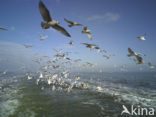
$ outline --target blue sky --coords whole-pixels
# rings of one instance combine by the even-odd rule
[[[78,55],[72,55],[73,58],[83,58],[85,62],[86,60],[99,65],[105,69],[110,69],[115,65],[121,66],[126,64],[130,66],[129,67],[138,69],[137,65],[127,57],[128,52],[127,51],[128,46],[134,50],[134,51],[146,54],[148,56],[144,57],[145,62],[150,62],[156,65],[156,56],[155,52],[156,48],[155,44],[156,44],[156,0],[42,0],[49,10],[52,18],[59,21],[61,26],[62,26],[71,34],[71,38],[66,37],[60,33],[52,29],[45,31],[41,29],[40,22],[43,20],[39,12],[38,4],[39,0],[1,0],[0,7],[0,26],[5,27],[9,29],[9,31],[0,31],[1,39],[0,37],[0,42],[7,42],[21,44],[29,44],[33,45],[32,50],[40,53],[41,54],[53,55],[54,53],[53,48],[64,48],[65,52],[66,51],[80,52]],[[91,52],[81,44],[79,44],[85,42],[98,44],[102,48],[107,50],[109,54],[115,54],[116,56],[108,60],[102,57],[94,51]],[[69,28],[64,20],[64,18],[81,23],[86,26],[91,30],[93,36],[93,40],[91,42],[86,35],[82,35],[81,31],[83,27],[77,27]],[[136,37],[144,34],[146,31],[147,35],[147,41],[139,41]],[[75,46],[71,48],[64,47],[70,40],[74,40]],[[38,33],[39,32],[43,35],[48,35],[47,39],[41,42]]]

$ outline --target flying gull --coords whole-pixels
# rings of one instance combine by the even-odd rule
[[[76,26],[82,26],[82,24],[78,24],[80,23],[70,21],[64,18],[64,20],[68,23],[70,24],[68,25],[69,27]]]
[[[39,32],[40,40],[41,41],[42,41],[48,37],[48,35],[44,36],[42,36]]]
[[[90,30],[88,30],[86,26],[85,26],[82,31],[82,34],[88,34],[89,39],[92,40],[92,36]]]
[[[88,48],[90,48],[90,50],[95,49],[99,49],[99,47],[98,46],[94,44],[82,43],[83,44]]]
[[[137,39],[144,41],[142,40],[146,40],[146,32],[144,35],[136,37],[139,38]]]
[[[41,25],[43,29],[47,29],[51,27],[55,29],[61,33],[68,37],[71,37],[69,33],[62,27],[60,26],[58,21],[53,20],[50,15],[49,11],[43,3],[41,0],[39,3],[39,7],[40,13],[42,17],[45,22],[41,22]]]

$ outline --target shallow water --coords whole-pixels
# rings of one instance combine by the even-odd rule
[[[39,76],[34,75],[33,79],[29,80],[25,77],[20,76],[12,78],[13,76],[5,78],[1,77],[0,102],[0,117],[117,117],[121,116],[122,109],[122,105],[126,105],[126,106],[130,107],[130,105],[139,105],[143,107],[152,107],[156,108],[156,80],[155,73],[79,73],[82,81],[88,83],[88,89],[78,88],[74,88],[69,92],[64,91],[63,88],[64,87],[53,90],[53,86],[49,85],[36,85],[36,77]],[[72,79],[72,76],[79,74],[73,72],[69,79]]]

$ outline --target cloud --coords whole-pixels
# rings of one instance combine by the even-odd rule
[[[120,19],[120,15],[117,13],[112,13],[108,12],[104,14],[98,14],[91,16],[86,19],[89,21],[93,21],[102,20],[106,22],[112,22],[116,21]]]
[[[27,49],[22,45],[10,42],[1,42],[0,40],[0,64],[1,68],[0,66],[0,71],[6,70],[11,71],[16,71],[21,70],[19,69],[23,66],[26,66],[27,68],[31,68],[33,64],[32,59],[33,61],[34,56],[34,52],[29,49]]]

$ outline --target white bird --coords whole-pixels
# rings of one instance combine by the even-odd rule
[[[130,57],[131,56],[135,56],[137,54],[130,48],[128,48],[128,52],[130,53],[126,56]]]
[[[86,26],[85,26],[82,31],[82,34],[87,34],[90,40],[92,40],[92,36],[90,30],[88,30]]]
[[[42,36],[39,32],[40,40],[41,41],[42,41],[48,37],[48,35]]]
[[[97,45],[93,44],[85,43],[81,43],[83,44],[88,48],[90,48],[90,50],[96,49],[100,49],[99,48]]]
[[[43,29],[47,29],[51,27],[55,29],[61,33],[68,37],[71,37],[69,33],[62,27],[59,25],[58,26],[59,22],[52,19],[48,10],[45,5],[44,5],[42,1],[39,2],[39,7],[40,13],[45,22],[41,22],[41,25]]]
[[[107,51],[103,49],[98,49],[98,53],[103,53],[101,52],[107,53]]]
[[[33,78],[28,75],[27,79],[29,80]]]
[[[39,78],[43,78],[43,74],[41,72]]]
[[[64,18],[64,20],[68,23],[70,24],[68,25],[69,27],[76,26],[82,26],[82,24],[78,24],[80,23],[70,21]]]
[[[139,36],[137,37],[138,39],[144,41],[142,40],[146,40],[146,32],[143,36]]]

